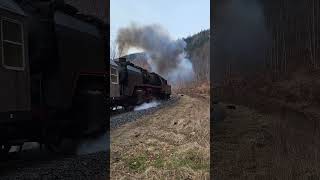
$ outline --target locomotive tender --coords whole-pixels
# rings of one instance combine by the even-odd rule
[[[129,108],[135,105],[138,105],[153,99],[169,99],[171,94],[171,87],[164,78],[157,74],[152,72],[151,73],[146,70],[127,61],[125,57],[120,58],[115,60],[110,60],[110,96],[111,108],[113,107],[122,106],[126,108]]]
[[[106,95],[105,85],[107,74],[106,62],[107,58],[109,29],[105,22],[95,17],[79,13],[77,9],[67,4],[62,0],[8,0],[0,2],[0,43],[0,84],[0,154],[7,153],[12,145],[20,145],[28,141],[34,141],[44,143],[53,150],[58,150],[64,137],[76,138],[85,135],[91,135],[100,131],[105,131],[108,123],[105,99]]]

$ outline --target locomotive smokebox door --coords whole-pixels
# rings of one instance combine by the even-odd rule
[[[0,29],[1,33],[0,40],[1,45],[0,50],[0,63],[1,61],[0,70],[0,111],[1,117],[9,117],[4,119],[0,119],[0,124],[4,122],[10,122],[18,120],[24,120],[29,116],[19,115],[27,113],[30,111],[30,97],[29,72],[28,45],[26,29],[26,15],[22,9],[12,0],[7,0],[5,1],[0,1]]]

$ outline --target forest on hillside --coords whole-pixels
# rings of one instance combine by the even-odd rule
[[[306,71],[314,71],[320,68],[319,50],[320,44],[319,45],[320,23],[319,18],[320,6],[319,1],[314,0],[302,1],[276,0],[257,0],[239,1],[228,0],[217,3],[215,14],[215,24],[218,36],[214,43],[214,64],[215,82],[221,83],[225,77],[238,76],[240,74],[249,76],[258,73],[271,78],[275,81],[280,80],[291,73],[303,68]]]
[[[238,97],[239,92],[250,92],[251,95],[259,93],[268,96],[275,96],[279,99],[289,96],[290,101],[296,101],[307,98],[310,101],[316,101],[313,97],[317,96],[318,89],[320,82],[317,81],[320,70],[320,36],[320,23],[319,19],[320,15],[320,6],[319,2],[314,0],[302,1],[274,0],[256,0],[240,1],[226,0],[217,4],[215,18],[215,30],[217,35],[213,43],[213,85],[218,88],[216,92],[219,97],[220,87],[224,87],[228,97]]]
[[[196,77],[194,79],[198,82],[209,82],[210,80],[210,30],[204,30],[194,35],[188,37],[184,39],[187,44],[186,50],[188,57],[191,61],[193,65]]]

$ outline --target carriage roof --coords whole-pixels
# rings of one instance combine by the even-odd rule
[[[26,15],[23,10],[19,7],[20,6],[13,1],[14,0],[1,0],[0,3],[0,8],[22,16],[26,16]]]

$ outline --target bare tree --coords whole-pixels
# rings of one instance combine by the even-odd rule
[[[111,42],[110,45],[110,59],[114,59],[118,57],[119,56],[118,51],[117,44],[116,40],[115,40]]]

